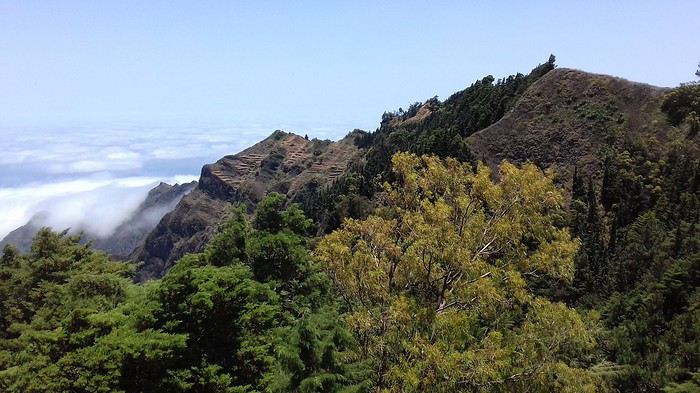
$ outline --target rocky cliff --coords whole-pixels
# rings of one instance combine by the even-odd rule
[[[162,276],[183,254],[200,251],[215,231],[218,225],[225,219],[233,204],[242,203],[250,208],[268,193],[275,192],[287,194],[291,199],[308,186],[318,187],[329,184],[344,172],[350,163],[360,158],[360,151],[354,144],[356,134],[352,133],[338,142],[312,140],[290,133],[275,131],[272,135],[240,153],[224,157],[215,163],[204,166],[196,189],[180,201],[173,211],[165,215],[147,238],[143,245],[133,252],[130,259],[143,262],[137,278],[141,280]]]

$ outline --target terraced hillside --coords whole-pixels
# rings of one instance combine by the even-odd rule
[[[237,154],[226,156],[214,163],[203,167],[197,189],[181,200],[174,210],[165,216],[148,237],[143,245],[132,254],[130,259],[144,262],[138,278],[142,280],[160,276],[166,271],[184,254],[199,251],[212,236],[220,222],[226,218],[232,204],[242,203],[251,208],[269,192],[279,192],[289,195],[291,199],[302,190],[310,186],[321,187],[328,184],[345,172],[351,162],[360,157],[361,150],[355,146],[355,137],[359,134],[353,133],[338,142],[309,140],[297,135],[276,130],[268,138]]]

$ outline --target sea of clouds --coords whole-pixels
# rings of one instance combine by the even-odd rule
[[[0,240],[13,230],[25,224],[39,212],[53,229],[79,228],[106,237],[136,210],[149,191],[161,181],[171,184],[189,182],[198,178],[202,165],[213,162],[225,155],[236,153],[268,136],[276,127],[253,125],[242,127],[138,127],[128,126],[111,127],[19,128],[0,127],[0,233]],[[337,139],[350,129],[343,127],[307,131],[311,137]],[[303,129],[292,126],[288,130]]]

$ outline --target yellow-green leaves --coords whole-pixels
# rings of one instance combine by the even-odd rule
[[[385,186],[387,203],[393,212],[384,216],[373,216],[363,221],[350,220],[339,230],[325,238],[318,247],[317,256],[335,279],[340,289],[351,298],[365,304],[384,303],[392,292],[411,290],[427,305],[431,304],[438,313],[452,306],[468,308],[482,301],[484,296],[496,299],[505,288],[517,287],[518,275],[544,274],[563,279],[571,279],[573,271],[573,257],[579,245],[566,231],[556,225],[563,196],[548,176],[529,163],[522,168],[506,163],[500,166],[499,181],[494,181],[489,169],[480,165],[474,173],[469,165],[452,159],[442,160],[432,156],[419,157],[400,152],[393,159],[397,183]],[[510,271],[515,275],[509,284],[507,275]],[[500,282],[496,289],[488,283]]]
[[[569,281],[573,276],[573,259],[579,245],[560,224],[562,195],[553,183],[551,176],[530,163],[520,168],[506,162],[501,165],[495,179],[488,167],[480,165],[474,170],[469,164],[450,159],[399,153],[392,160],[396,181],[385,185],[385,209],[363,221],[349,220],[338,230],[322,239],[316,250],[316,258],[332,277],[351,310],[347,319],[360,344],[359,353],[374,362],[379,386],[387,391],[504,391],[501,385],[543,378],[541,370],[566,367],[566,361],[592,350],[592,337],[575,311],[537,297],[527,288],[527,277],[544,275]]]

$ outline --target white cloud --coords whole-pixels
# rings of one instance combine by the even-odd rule
[[[121,129],[82,128],[53,130],[10,130],[0,128],[0,149],[3,153],[0,157],[0,167],[4,166],[29,164],[45,167],[48,173],[65,175],[104,172],[132,171],[144,167],[152,160],[169,160],[200,159],[197,164],[201,165],[217,159],[224,155],[238,152],[271,133],[270,129],[225,128],[215,129],[165,128],[127,128]]]
[[[0,220],[0,238],[20,226],[28,222],[35,213],[46,212],[46,224],[58,230],[69,228],[81,228],[100,236],[107,236],[132,213],[144,199],[149,190],[161,181],[180,184],[196,180],[196,176],[181,175],[170,178],[162,179],[151,177],[132,177],[109,179],[84,179],[44,184],[35,184],[10,188],[0,188],[0,207],[2,211],[2,220]]]

